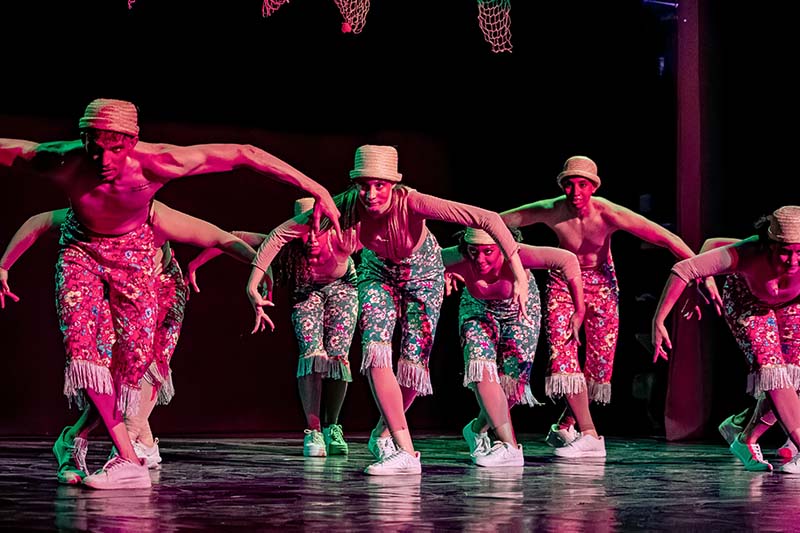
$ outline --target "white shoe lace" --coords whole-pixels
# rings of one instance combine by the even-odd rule
[[[763,458],[763,455],[759,444],[752,444],[750,445],[749,445],[751,452],[755,459],[759,462],[765,462]]]
[[[379,464],[387,466],[404,466],[412,461],[408,460],[413,457],[413,456],[404,450],[400,449],[396,449],[395,451],[379,462]]]
[[[475,449],[471,454],[472,457],[476,457],[480,455],[485,455],[491,452],[492,446],[487,433],[476,433],[476,445]]]

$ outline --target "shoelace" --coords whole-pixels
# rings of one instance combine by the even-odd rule
[[[487,434],[483,434],[480,438],[475,450],[470,456],[476,457],[479,455],[484,455],[490,452],[491,448],[491,444]]]
[[[385,465],[405,462],[407,461],[406,456],[410,454],[401,449],[399,450],[395,450],[392,454],[387,456],[386,458],[381,461],[381,464],[385,464]]]
[[[759,444],[751,444],[753,445],[749,445],[754,456],[759,462],[764,462],[764,461],[761,449]]]
[[[107,462],[104,466],[102,470],[106,472],[109,472],[120,467],[125,466],[123,465],[129,461],[124,460],[121,456],[117,455]]]
[[[330,435],[332,440],[334,439],[339,440],[343,439],[343,432],[341,426],[337,425],[332,425],[330,429]]]

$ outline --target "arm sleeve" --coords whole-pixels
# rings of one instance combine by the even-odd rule
[[[518,246],[511,233],[503,222],[499,214],[488,210],[465,204],[442,199],[415,191],[411,191],[408,198],[410,207],[417,213],[426,218],[455,223],[475,228],[480,228],[490,234],[499,245],[506,257],[510,257],[518,251]]]
[[[736,253],[733,247],[726,246],[709,251],[681,261],[677,263],[672,267],[671,271],[682,280],[687,283],[696,279],[726,273],[733,267]]]
[[[566,250],[552,247],[540,246],[523,246],[520,250],[521,258],[523,261],[523,266],[527,268],[543,268],[560,271],[565,279],[579,278],[581,274],[579,263],[575,254]]]
[[[294,219],[290,219],[274,229],[269,234],[266,239],[262,242],[252,263],[253,266],[265,272],[284,245],[296,238],[301,238],[307,234],[310,230],[308,226],[300,223]]]

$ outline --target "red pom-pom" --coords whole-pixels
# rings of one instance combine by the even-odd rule
[[[341,29],[342,33],[348,33],[352,32],[352,28],[350,24],[347,22],[343,22],[342,25]]]

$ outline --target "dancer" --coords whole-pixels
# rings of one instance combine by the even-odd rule
[[[680,260],[695,255],[678,236],[631,210],[594,195],[601,183],[596,164],[586,156],[573,156],[568,159],[556,179],[565,194],[559,197],[538,201],[501,213],[506,225],[516,228],[542,222],[557,234],[560,247],[574,253],[580,262],[586,306],[585,329],[586,358],[584,372],[579,366],[577,343],[568,343],[569,331],[565,325],[574,308],[564,280],[551,274],[547,289],[546,329],[550,348],[550,363],[546,380],[546,394],[552,397],[565,396],[568,407],[558,424],[552,425],[546,439],[552,446],[565,448],[558,455],[569,457],[605,456],[605,440],[598,435],[589,409],[590,400],[604,405],[610,402],[613,364],[619,328],[618,305],[619,301],[618,286],[610,247],[611,235],[620,230],[626,231],[652,244],[666,248]],[[580,432],[574,430],[576,421]]]
[[[186,147],[138,142],[137,110],[131,102],[99,99],[91,102],[79,122],[82,137],[78,140],[42,143],[13,139],[0,139],[0,165],[33,171],[50,179],[66,191],[74,215],[62,226],[61,249],[57,265],[58,291],[57,304],[68,360],[65,370],[65,390],[69,395],[82,388],[97,409],[119,453],[91,478],[95,488],[126,488],[149,487],[151,483],[147,470],[138,459],[128,437],[122,414],[137,412],[141,395],[140,381],[154,359],[152,350],[156,316],[156,299],[153,274],[155,251],[149,213],[150,202],[158,189],[171,180],[186,176],[248,168],[302,188],[319,200],[320,211],[336,220],[338,212],[326,190],[292,167],[264,151],[251,146],[228,144],[211,144]],[[104,366],[96,345],[96,335],[86,335],[81,324],[92,321],[92,310],[100,307],[105,283],[109,288],[109,302],[117,340],[114,371]]]
[[[541,311],[538,288],[533,276],[528,272],[527,320],[520,320],[511,295],[513,275],[497,244],[486,231],[469,228],[463,233],[458,246],[444,249],[442,254],[446,272],[466,284],[462,293],[459,314],[459,327],[465,362],[464,385],[474,391],[480,408],[479,416],[467,423],[462,433],[469,446],[472,459],[476,465],[490,467],[524,465],[522,445],[517,442],[509,411],[516,404],[536,405],[530,387],[530,376],[538,340]],[[568,286],[575,308],[569,320],[570,342],[578,342],[578,334],[585,313],[579,262],[574,254],[557,248],[531,246],[522,244],[519,249],[519,256],[523,267],[527,269],[547,268],[559,271]],[[490,426],[499,440],[492,444],[487,433]]]
[[[731,443],[731,450],[745,465],[746,469],[756,471],[771,471],[773,466],[764,460],[757,439],[774,423],[770,411],[781,424],[796,448],[800,439],[800,400],[797,395],[800,384],[800,257],[800,206],[785,206],[774,211],[758,235],[711,250],[675,265],[664,289],[653,322],[654,363],[659,358],[667,358],[665,348],[673,348],[664,322],[686,285],[693,280],[719,274],[727,274],[722,299],[726,321],[747,359],[750,369],[747,392],[758,398],[764,395],[749,424]],[[796,455],[780,469],[787,473],[800,473],[800,455]]]
[[[157,468],[161,460],[158,445],[149,424],[149,416],[156,404],[166,404],[175,396],[170,363],[181,328],[188,291],[179,266],[171,251],[168,239],[202,247],[212,246],[245,262],[250,262],[256,252],[243,241],[211,224],[172,209],[158,201],[154,201],[152,218],[155,244],[159,246],[157,266],[155,270],[158,307],[157,327],[154,338],[155,359],[148,369],[141,383],[142,395],[139,412],[125,418],[125,424],[135,452],[148,468]],[[100,421],[97,411],[87,402],[80,391],[72,391],[76,395],[69,397],[85,408],[75,425],[65,427],[52,448],[59,464],[57,477],[60,483],[73,484],[80,483],[88,474],[85,460],[88,447],[88,436]],[[68,208],[36,215],[27,220],[13,236],[0,261],[6,268],[0,268],[0,305],[7,294],[19,302],[8,286],[8,271],[28,248],[46,233],[58,230],[70,214]],[[111,368],[115,336],[108,299],[104,298],[95,314],[98,352],[103,356],[101,360],[106,367]]]
[[[415,450],[404,412],[417,396],[432,393],[428,364],[443,296],[443,266],[440,247],[425,225],[426,219],[441,220],[484,229],[496,239],[507,258],[514,277],[512,299],[523,315],[527,304],[527,276],[521,264],[513,237],[496,213],[423,194],[399,184],[402,176],[398,171],[396,149],[390,146],[363,145],[356,150],[354,169],[349,173],[354,185],[336,200],[342,213],[342,228],[355,228],[363,248],[358,272],[359,324],[362,334],[362,370],[368,377],[382,417],[372,432],[368,447],[378,460],[364,471],[372,475],[417,474],[421,472],[419,453]],[[247,291],[256,314],[256,329],[262,329],[269,320],[263,308],[271,304],[259,294],[258,285],[281,246],[292,239],[304,236],[311,228],[297,220],[290,220],[274,230],[267,241],[260,247],[248,285]],[[402,340],[396,376],[392,369],[392,336],[399,316],[402,328]]]
[[[303,238],[290,241],[277,258],[277,284],[288,287],[291,294],[292,322],[299,349],[297,376],[299,391],[307,425],[305,432],[303,451],[305,456],[319,457],[348,454],[349,448],[338,420],[352,374],[349,361],[349,354],[358,314],[358,297],[355,266],[351,256],[360,246],[355,230],[351,228],[340,238],[333,228],[319,233],[309,232]],[[188,278],[197,292],[196,270],[219,253],[218,249],[208,249],[188,264]],[[314,198],[303,198],[295,202],[294,222],[305,223],[313,206]],[[236,231],[232,233],[254,246],[260,246],[269,236],[261,234]]]

